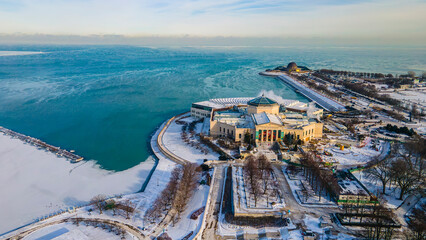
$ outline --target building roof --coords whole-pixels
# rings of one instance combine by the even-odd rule
[[[254,106],[271,105],[278,104],[277,102],[273,100],[262,95],[262,96],[255,98],[247,102],[248,105]]]
[[[260,125],[264,124],[271,123],[279,125],[283,125],[282,121],[280,119],[277,115],[263,112],[261,113],[252,114],[252,116],[253,120],[256,125]]]
[[[253,120],[249,117],[247,117],[241,112],[239,112],[230,110],[228,111],[221,111],[215,112],[215,114],[213,118],[215,121],[221,122],[229,125],[234,126],[237,128],[254,128]]]
[[[280,66],[274,69],[274,70],[287,71],[297,71],[297,69],[304,71],[310,71],[310,69],[304,66],[298,66],[295,62],[291,62],[286,66],[288,67],[284,66]]]
[[[296,63],[294,62],[290,62],[287,66],[287,70],[293,70],[293,71],[297,69],[298,67]]]

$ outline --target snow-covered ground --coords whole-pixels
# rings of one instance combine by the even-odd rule
[[[199,216],[197,220],[190,219],[190,217],[193,212],[206,205],[206,203],[209,191],[209,186],[205,185],[200,185],[197,189],[189,203],[187,208],[183,213],[181,218],[177,224],[169,226],[166,231],[172,239],[182,239],[191,232],[194,232],[189,239],[192,239],[196,234],[200,228],[202,223],[204,212]]]
[[[342,165],[353,165],[364,164],[373,159],[372,158],[381,154],[387,154],[389,146],[387,142],[382,141],[378,144],[374,144],[370,141],[363,147],[351,146],[350,148],[346,148],[343,150],[341,150],[333,144],[331,144],[327,147],[323,149],[334,155],[332,156],[328,156],[322,155],[321,158],[326,162],[331,162],[336,163]]]
[[[324,232],[324,228],[321,228],[320,225],[320,219],[318,218],[316,218],[310,215],[305,215],[304,222],[308,230],[321,234],[325,233]]]
[[[404,101],[409,101],[415,103],[416,103],[421,106],[425,106],[426,104],[426,93],[423,89],[423,91],[419,90],[406,90],[402,91],[398,91],[388,92],[391,96],[393,98]]]
[[[321,228],[320,225],[320,219],[310,215],[305,215],[304,221],[305,227],[306,225],[307,230],[314,232],[318,234],[325,234],[325,232],[326,228]],[[340,233],[337,235],[337,239],[341,240],[345,240],[356,239],[355,237],[345,234]],[[319,239],[328,239],[322,237]],[[299,238],[302,239],[304,238]]]
[[[112,231],[108,229],[104,229],[100,227],[87,226],[84,224],[80,224],[77,226],[71,223],[63,223],[61,224],[53,225],[36,231],[33,233],[23,238],[25,240],[48,240],[52,239],[59,240],[113,240],[119,240],[123,239],[121,235],[117,235]],[[124,235],[124,239],[133,239],[133,236],[127,233]]]
[[[108,196],[131,193],[140,190],[142,185],[153,165],[154,161],[150,159],[130,169],[120,172],[107,171],[99,168],[95,161],[84,161],[74,164],[63,158],[58,157],[53,153],[42,150],[6,135],[0,134],[0,190],[1,194],[0,203],[0,234],[7,231],[31,222],[37,219],[62,210],[87,203],[92,197],[98,194],[104,194]]]
[[[382,191],[382,186],[380,181],[377,181],[369,179],[363,171],[358,171],[351,173],[374,195],[376,195]],[[399,190],[397,189],[393,186],[390,190],[387,186],[386,193],[386,194],[382,196],[386,201],[386,205],[390,208],[395,209],[399,206],[400,206],[403,201],[397,199],[399,196]],[[404,196],[407,197],[408,195]]]
[[[178,124],[174,120],[169,126],[165,132],[163,139],[163,144],[169,151],[182,158],[189,161],[200,164],[203,163],[204,159],[211,160],[217,160],[219,156],[218,154],[209,149],[210,150],[208,154],[203,154],[200,150],[193,147],[183,141],[181,135],[183,125]],[[200,123],[196,125],[195,133],[199,133],[202,131],[202,127],[203,123]],[[197,119],[190,117],[188,117],[181,120],[189,123]]]
[[[292,191],[292,193],[294,197],[298,203],[305,206],[318,207],[337,207],[337,205],[331,200],[327,197],[326,197],[324,192],[321,199],[321,201],[319,201],[319,196],[316,194],[314,192],[309,184],[310,183],[305,183],[305,187],[307,188],[310,195],[307,200],[306,203],[304,198],[302,192],[301,194],[302,186],[302,181],[300,180],[304,179],[304,178],[301,172],[295,175],[291,178],[289,176],[287,172],[286,167],[282,167],[282,171]]]
[[[233,196],[235,212],[240,213],[273,213],[280,214],[282,209],[286,206],[283,197],[282,199],[282,194],[277,194],[279,191],[278,187],[278,183],[275,177],[271,174],[269,181],[269,187],[266,193],[262,194],[258,197],[257,204],[255,204],[254,198],[249,192],[247,184],[244,180],[244,175],[242,167],[233,167],[233,189],[234,193]],[[259,184],[264,184],[261,180]]]

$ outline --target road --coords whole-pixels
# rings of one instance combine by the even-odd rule
[[[278,164],[274,164],[273,168],[275,175],[278,179],[281,184],[279,186],[282,188],[280,189],[284,196],[286,208],[290,209],[290,218],[292,222],[296,225],[298,224],[302,224],[304,218],[306,214],[311,215],[318,217],[322,216],[326,220],[332,225],[334,229],[338,230],[339,232],[354,235],[356,236],[356,233],[341,226],[341,225],[334,223],[331,219],[330,214],[340,212],[340,209],[335,207],[306,207],[299,204],[292,193],[290,186],[287,181],[281,169],[282,165]]]
[[[210,200],[209,204],[206,206],[206,210],[204,214],[205,218],[203,222],[203,225],[200,231],[194,239],[201,239],[205,240],[212,239],[220,239],[216,234],[219,213],[224,183],[225,173],[225,165],[216,165],[214,175],[213,175],[211,188],[209,192],[209,196]]]

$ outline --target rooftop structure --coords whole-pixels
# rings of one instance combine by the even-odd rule
[[[289,72],[295,72],[302,73],[311,71],[310,69],[304,66],[298,66],[295,62],[291,62],[285,67],[286,66],[281,66],[274,69],[275,70]]]
[[[338,180],[339,187],[339,191],[340,192],[336,193],[335,192],[338,204],[354,204],[358,203],[365,204],[372,204],[376,201],[375,197],[371,195],[367,189],[350,173],[345,171],[339,171],[336,176]]]
[[[255,98],[247,102],[248,105],[253,106],[271,105],[275,105],[279,104],[275,101],[271,99],[266,97],[262,94],[262,96]]]
[[[204,101],[193,103],[191,107],[191,116],[199,118],[202,117],[209,117],[213,110],[228,108],[234,106],[248,106],[249,101],[257,99],[253,104],[259,104],[257,105],[268,106],[262,103],[271,101],[275,102],[278,107],[278,104],[286,108],[291,108],[301,112],[306,112],[308,108],[307,104],[296,100],[288,99],[280,99],[279,103],[271,99],[267,100],[265,96],[261,96],[257,98],[250,97],[232,98],[223,98],[211,99],[207,101]],[[322,114],[321,110],[318,114]]]

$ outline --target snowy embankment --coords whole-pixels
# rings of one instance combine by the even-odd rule
[[[139,191],[154,162],[151,158],[144,162],[130,169],[119,172],[107,171],[100,168],[95,161],[84,161],[74,164],[49,152],[42,150],[6,135],[0,134],[0,190],[1,194],[0,203],[0,234],[56,212],[87,203],[94,195],[101,194],[109,196],[132,193]]]
[[[217,160],[219,156],[218,154],[209,149],[209,153],[207,154],[202,153],[201,150],[195,148],[191,146],[183,141],[181,136],[182,130],[182,125],[177,124],[175,119],[170,124],[165,133],[162,140],[164,146],[171,152],[177,156],[191,162],[201,164],[203,163],[204,159],[211,160]],[[191,117],[187,117],[187,115],[183,115],[182,118],[177,119],[188,123],[197,120]],[[201,132],[203,127],[203,123],[197,123],[195,130],[196,135]],[[192,139],[197,142],[199,140]]]

